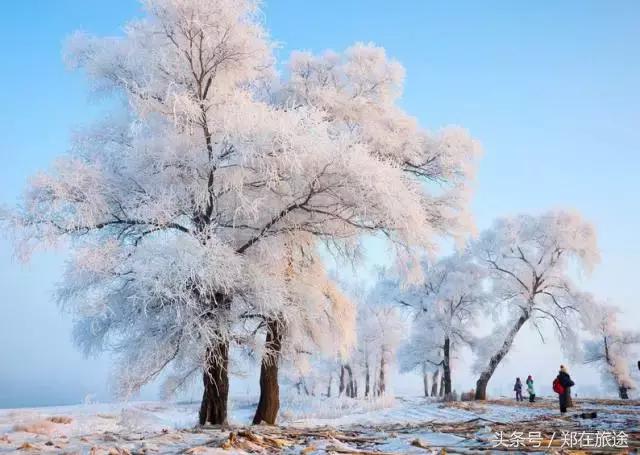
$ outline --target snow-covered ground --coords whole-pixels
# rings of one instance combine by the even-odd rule
[[[105,454],[148,453],[294,453],[363,452],[423,453],[446,446],[449,451],[463,452],[479,445],[487,447],[495,440],[497,432],[541,430],[545,432],[570,430],[597,431],[626,431],[632,444],[640,428],[640,402],[625,403],[583,400],[577,402],[569,417],[559,418],[555,400],[542,400],[534,405],[528,403],[518,404],[510,400],[501,400],[484,403],[469,402],[446,404],[423,398],[411,397],[388,398],[374,401],[334,399],[324,400],[293,397],[283,400],[280,427],[247,427],[256,403],[252,400],[235,400],[231,412],[229,429],[196,428],[198,404],[143,402],[120,404],[97,404],[42,408],[0,410],[0,453],[33,452]],[[580,419],[579,413],[597,411],[599,416],[594,419]]]

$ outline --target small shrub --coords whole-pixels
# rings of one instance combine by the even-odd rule
[[[47,420],[54,423],[61,424],[69,424],[74,420],[70,417],[66,416],[52,416],[47,419]]]
[[[55,429],[54,424],[48,420],[37,420],[31,422],[16,424],[13,427],[13,431],[20,432],[25,432],[44,435],[50,435]]]
[[[461,401],[473,401],[475,398],[475,391],[476,390],[472,389],[471,390],[467,392],[463,392],[461,395]]]

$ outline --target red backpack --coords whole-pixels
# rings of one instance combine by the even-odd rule
[[[555,378],[553,382],[553,391],[557,393],[558,394],[563,394],[565,391],[565,389],[558,378]]]

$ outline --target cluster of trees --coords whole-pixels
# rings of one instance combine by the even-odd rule
[[[112,98],[110,114],[75,137],[72,149],[30,182],[20,206],[5,218],[12,227],[19,252],[26,258],[34,248],[65,244],[72,252],[59,293],[59,301],[75,318],[74,338],[87,353],[110,349],[119,356],[119,386],[125,396],[167,371],[167,391],[178,388],[201,374],[204,388],[199,422],[218,424],[226,422],[230,370],[238,355],[248,351],[261,355],[261,395],[254,421],[274,423],[279,406],[278,367],[281,361],[304,362],[305,352],[320,351],[330,355],[344,355],[352,345],[357,321],[353,305],[329,279],[320,255],[323,250],[350,261],[357,259],[363,235],[384,235],[401,262],[411,262],[417,251],[432,251],[437,235],[461,236],[469,229],[468,187],[480,147],[464,130],[454,127],[430,134],[397,105],[404,77],[403,67],[373,45],[356,44],[342,53],[294,53],[281,74],[272,52],[275,46],[261,24],[256,0],[149,0],[144,2],[146,17],[127,24],[123,36],[103,38],[77,34],[70,39],[66,52],[69,66],[82,69],[102,96]]]
[[[307,359],[310,364],[301,369],[299,364],[287,365],[289,374],[298,393],[313,396],[345,396],[351,398],[370,398],[382,396],[388,391],[390,373],[398,354],[398,348],[404,338],[405,324],[399,309],[389,305],[373,304],[369,302],[369,296],[365,296],[357,305],[357,321],[354,331],[357,337],[351,349],[333,358],[313,352],[308,353]]]
[[[444,396],[446,400],[452,398],[452,361],[456,350],[463,346],[474,346],[473,330],[482,311],[488,306],[489,300],[485,282],[487,275],[485,269],[471,260],[470,254],[456,254],[440,260],[431,266],[426,260],[423,265],[428,275],[423,284],[410,287],[397,295],[395,299],[412,313],[413,319],[411,336],[401,352],[401,369],[404,371],[421,370],[426,395],[428,396],[428,387],[429,375],[432,376],[432,396]],[[398,283],[391,282],[391,289],[401,289]],[[438,390],[438,380],[441,384]]]
[[[476,347],[481,372],[475,396],[485,399],[487,383],[524,325],[551,321],[561,337],[569,339],[589,300],[569,279],[570,260],[589,270],[598,260],[594,229],[577,215],[564,212],[500,219],[462,252],[433,264],[420,258],[433,257],[439,236],[463,239],[470,230],[469,194],[480,146],[458,126],[429,133],[398,106],[405,70],[379,47],[359,43],[340,53],[293,53],[284,71],[280,72],[254,0],[146,0],[146,17],[127,24],[123,36],[100,38],[77,33],[66,46],[69,65],[84,70],[98,92],[113,99],[111,113],[76,136],[71,150],[31,180],[20,206],[5,217],[25,258],[36,248],[66,245],[72,253],[58,295],[61,305],[75,316],[74,338],[87,354],[108,349],[119,356],[119,390],[126,396],[166,372],[166,390],[175,391],[200,374],[203,385],[200,423],[226,423],[230,370],[241,355],[260,356],[260,398],[254,422],[275,423],[279,407],[279,367],[285,361],[298,372],[297,388],[314,390],[305,377],[320,353],[333,368],[322,388],[355,397],[385,394],[389,365],[394,361],[404,331],[399,308],[409,309],[414,316],[411,342],[401,349],[401,367],[438,375],[441,368],[443,394],[451,394],[452,354],[464,344]],[[359,258],[362,238],[373,235],[385,238],[396,257],[398,278],[382,280],[374,289],[376,304],[370,305],[344,293],[327,272],[323,254],[352,262]],[[471,331],[475,322],[489,307],[504,323],[485,340],[476,340]],[[614,365],[627,339],[606,325],[604,364]],[[409,281],[422,269],[426,279]]]
[[[609,305],[596,301],[591,294],[579,289],[571,278],[581,271],[590,271],[599,260],[595,231],[579,214],[569,211],[553,211],[538,216],[522,215],[499,219],[457,253],[434,262],[425,259],[421,264],[426,277],[418,284],[404,284],[402,278],[381,277],[360,309],[362,319],[369,321],[368,313],[384,316],[373,319],[373,329],[366,326],[360,328],[357,348],[350,358],[362,377],[368,378],[371,363],[362,352],[376,352],[383,362],[378,371],[386,375],[384,367],[391,362],[383,354],[397,351],[401,371],[418,371],[423,377],[425,395],[429,395],[429,381],[431,381],[431,395],[452,399],[453,361],[461,348],[470,348],[475,355],[475,368],[479,374],[475,390],[475,399],[486,399],[487,386],[494,372],[509,352],[518,333],[528,324],[536,329],[543,343],[549,328],[554,331],[561,347],[568,356],[599,365],[606,382],[615,384],[621,398],[628,398],[628,390],[635,387],[629,365],[632,357],[631,346],[640,344],[640,333],[620,329],[616,318],[617,310]],[[410,335],[405,339],[403,326],[396,312],[399,308],[410,317]],[[492,326],[488,336],[476,337],[480,321]],[[376,351],[370,351],[371,342],[369,337],[377,342]],[[579,341],[587,337],[581,346]]]

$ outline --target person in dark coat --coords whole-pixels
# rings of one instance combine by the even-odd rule
[[[559,393],[559,401],[561,415],[567,413],[567,403],[569,396],[570,392],[569,388],[574,386],[575,384],[572,380],[567,370],[564,365],[561,365],[559,373],[557,379],[564,389],[563,393]]]
[[[522,385],[521,381],[519,377],[517,377],[516,380],[514,387],[514,391],[516,392],[516,400],[519,401],[523,401],[522,392]]]

